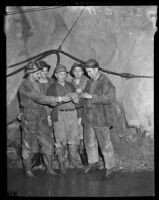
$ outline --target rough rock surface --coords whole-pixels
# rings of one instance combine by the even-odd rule
[[[83,60],[94,58],[98,60],[101,67],[112,71],[130,73],[138,75],[146,75],[153,76],[153,59],[154,35],[156,31],[156,13],[157,8],[154,6],[92,6],[86,8],[77,23],[72,30],[70,34],[62,46],[62,49],[70,54]],[[138,166],[137,160],[141,161],[145,159],[145,164],[139,166],[153,166],[154,118],[153,120],[153,79],[136,78],[128,80],[114,75],[107,75],[112,81],[116,87],[117,93],[117,97],[119,104],[119,119],[117,125],[112,131],[113,141],[117,155],[117,163],[121,165],[119,157],[123,158],[123,163],[132,166],[132,162],[137,163],[133,165]],[[64,38],[81,11],[84,7],[71,7],[69,6],[55,9],[43,10],[36,12],[30,12],[19,14],[6,16],[5,26],[5,30],[7,42],[7,66],[23,60],[44,51],[57,48]],[[7,122],[10,122],[16,118],[19,112],[18,100],[16,94],[23,77],[23,71],[13,76],[7,78]],[[69,70],[74,61],[63,55],[61,58],[61,63],[65,64]],[[50,56],[45,59],[52,67],[50,77],[56,64],[56,56]],[[24,6],[22,7],[7,7],[7,11],[21,11],[29,8]],[[22,65],[8,69],[7,74],[22,66]]]

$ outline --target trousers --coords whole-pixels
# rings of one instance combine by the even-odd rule
[[[51,155],[54,149],[54,142],[53,138],[51,134],[51,130],[48,124],[47,117],[47,115],[45,111],[41,112],[36,112],[32,110],[32,111],[24,113],[23,116],[23,118],[21,122],[22,134],[22,155],[23,159],[31,159],[35,153],[36,153],[40,152],[44,154]]]
[[[88,163],[94,163],[99,161],[98,146],[99,145],[102,154],[104,159],[105,168],[108,169],[115,167],[115,164],[114,151],[112,143],[110,139],[110,131],[108,127],[94,127],[89,124],[85,125],[84,126],[84,142],[87,154],[88,159]]]
[[[60,144],[66,145],[67,144],[78,144],[79,142],[79,131],[78,126],[77,115],[76,111],[68,111],[64,112],[62,111],[58,111],[58,121],[53,123],[54,127],[54,132],[56,141],[56,145],[59,146],[60,146]]]

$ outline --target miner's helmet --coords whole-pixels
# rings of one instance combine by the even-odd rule
[[[41,70],[40,65],[39,66],[38,62],[34,61],[30,61],[27,65],[27,68],[26,66],[24,73],[26,74],[24,75],[29,75],[30,74]]]
[[[54,73],[65,72],[67,73],[66,67],[64,65],[60,64],[56,66]]]
[[[85,67],[88,68],[99,68],[99,66],[98,62],[94,59],[90,59],[86,61]]]
[[[43,60],[40,60],[39,62],[38,60],[39,66],[41,69],[46,68],[47,68],[49,72],[50,68],[52,67]]]

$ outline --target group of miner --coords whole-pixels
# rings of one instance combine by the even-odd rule
[[[99,169],[99,163],[102,158],[104,169],[104,179],[108,179],[112,178],[114,174],[115,164],[114,152],[113,145],[111,141],[110,133],[116,119],[115,105],[116,99],[116,93],[114,85],[112,83],[102,71],[98,63],[95,59],[89,59],[85,64],[77,63],[77,62],[72,65],[70,72],[67,71],[66,66],[60,64],[55,67],[52,77],[48,77],[51,67],[45,60],[35,61],[30,61],[24,71],[24,79],[19,88],[18,92],[19,96],[21,113],[20,115],[22,135],[22,157],[25,174],[29,177],[34,177],[32,165],[32,160],[35,154],[40,153],[42,156],[46,172],[52,175],[63,175],[67,173],[66,160],[68,161],[70,168],[77,168],[85,173],[87,173],[94,169]],[[58,164],[58,170],[53,165],[52,158],[56,156]],[[68,74],[72,78],[68,80]]]

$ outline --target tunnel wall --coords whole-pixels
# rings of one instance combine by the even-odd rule
[[[97,59],[101,67],[112,71],[130,73],[138,75],[146,75],[153,76],[154,44],[154,35],[156,31],[156,18],[157,6],[88,6],[85,10],[76,24],[62,46],[62,50],[66,51],[74,56],[86,61],[89,57]],[[83,7],[68,6],[52,10],[42,10],[38,12],[31,12],[6,16],[5,21],[5,29],[7,45],[7,66],[23,60],[44,51],[58,48],[60,44],[79,15]],[[127,79],[112,75],[107,75],[116,87],[117,98],[119,105],[119,115],[120,119],[112,135],[114,142],[118,147],[123,134],[126,140],[138,146],[143,146],[143,153],[148,152],[146,155],[153,155],[154,120],[153,117],[153,79],[135,78],[131,79]],[[17,95],[17,90],[23,79],[23,71],[13,76],[7,78],[7,122],[11,121],[17,117],[19,110]],[[74,61],[66,56],[61,56],[61,61],[69,70]],[[50,56],[45,59],[52,66],[50,76],[52,74],[56,64],[56,56]],[[22,7],[7,7],[8,11],[22,11],[29,8],[24,6]],[[6,73],[10,73],[21,66],[8,69]],[[143,142],[136,144],[140,139]],[[116,151],[123,151],[117,148]],[[123,152],[127,151],[126,148]]]

